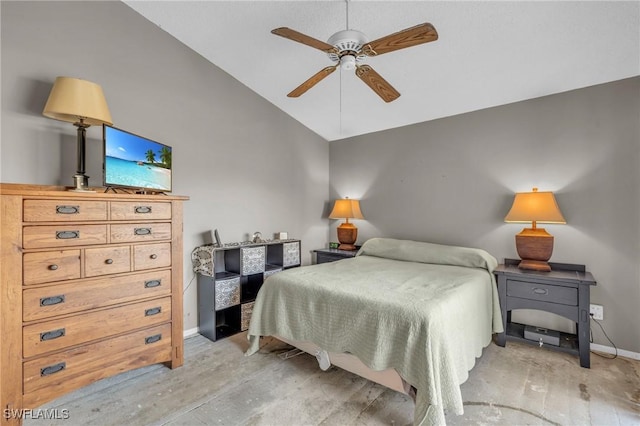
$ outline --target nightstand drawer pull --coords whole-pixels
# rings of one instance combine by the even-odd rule
[[[113,262],[113,259],[109,258],[105,260],[105,264],[109,264],[109,265],[113,264],[114,260]]]
[[[56,205],[56,214],[76,214],[80,213],[79,210],[79,206],[62,205],[58,205],[57,207]]]
[[[548,294],[548,290],[540,288],[533,288],[533,292],[540,295],[546,295]]]
[[[46,376],[57,373],[65,369],[66,367],[66,362],[63,362],[56,364],[45,367],[40,370],[41,376]]]
[[[149,235],[152,233],[152,229],[150,228],[135,228],[134,230],[134,234],[137,235]]]
[[[145,310],[145,316],[152,316],[161,313],[161,307],[155,307],[153,308],[152,308]]]
[[[61,329],[54,330],[46,332],[40,334],[40,341],[47,341],[56,339],[65,336],[65,328],[61,328]]]
[[[40,299],[40,306],[49,306],[58,304],[66,302],[65,301],[65,295],[55,295],[57,296],[53,296]]]
[[[157,287],[161,285],[161,280],[149,280],[144,283],[144,287],[146,288],[150,288]]]
[[[56,239],[76,239],[80,237],[80,232],[78,231],[57,231],[56,234]]]
[[[48,269],[54,271],[58,269],[58,265],[56,264],[52,264],[48,266]]]
[[[162,334],[157,334],[145,338],[145,344],[149,344],[154,343],[161,340],[162,336]]]
[[[134,208],[136,214],[145,214],[152,213],[152,207],[150,206],[136,206],[135,209]]]

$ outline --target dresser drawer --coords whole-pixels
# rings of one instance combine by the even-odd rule
[[[283,243],[283,267],[296,266],[300,264],[300,242],[290,242],[288,243]]]
[[[556,285],[549,285],[512,280],[507,280],[507,296],[510,297],[548,302],[558,304],[577,306],[578,302],[578,292],[577,288],[568,287],[564,287]]]
[[[102,201],[56,200],[24,200],[24,207],[23,218],[25,222],[64,222],[77,221],[107,220],[107,203]]]
[[[34,408],[58,395],[89,384],[97,380],[134,368],[170,360],[172,355],[171,324],[159,325],[114,338],[28,361],[23,363],[24,397],[25,407]]]
[[[172,205],[168,202],[112,202],[110,208],[111,220],[146,220],[171,219],[172,213]]]
[[[107,243],[107,225],[65,225],[64,224],[51,226],[27,226],[23,228],[23,246],[26,249],[39,248],[48,248],[103,244]]]
[[[65,318],[51,320],[23,327],[23,353],[26,358],[88,342],[96,339],[115,335],[136,329],[170,321],[171,317],[171,297],[151,300],[104,310],[85,313]]]
[[[236,277],[229,279],[215,281],[215,304],[214,306],[216,311],[240,304],[240,277]]]
[[[64,250],[30,253],[23,254],[23,269],[24,273],[23,282],[26,285],[74,279],[80,278],[80,249],[73,250]]]
[[[134,270],[138,271],[141,270],[165,267],[171,266],[171,243],[159,243],[155,244],[137,245],[133,247],[134,259]]]
[[[102,275],[119,273],[131,271],[131,255],[130,246],[120,246],[118,247],[113,247],[91,248],[85,249],[85,277],[90,277]]]
[[[159,297],[171,294],[171,270],[162,270],[131,275],[114,277],[108,280],[100,279],[94,279],[39,288],[28,289],[23,291],[23,321],[30,321],[48,318],[58,315],[75,313],[81,311],[133,301],[143,298]]]
[[[115,224],[111,225],[111,230],[110,234],[112,243],[125,242],[137,242],[163,240],[171,239],[171,223],[146,223],[144,224]]]

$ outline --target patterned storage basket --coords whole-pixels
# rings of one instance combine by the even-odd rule
[[[235,278],[220,280],[216,280],[215,285],[215,310],[217,311],[232,306],[238,305],[240,302],[240,277],[235,277]]]

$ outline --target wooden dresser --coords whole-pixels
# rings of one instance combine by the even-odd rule
[[[178,196],[72,192],[60,187],[8,184],[0,184],[1,233],[0,296],[0,392],[2,412],[0,425],[20,424],[21,409],[32,409],[54,398],[103,378],[143,366],[161,362],[173,369],[183,364],[182,290],[183,278],[182,202],[188,198]]]

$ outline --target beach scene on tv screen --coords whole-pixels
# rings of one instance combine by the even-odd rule
[[[152,189],[163,191],[171,191],[171,148],[150,140],[112,128],[106,126],[105,160],[104,169],[106,186],[122,186]]]

